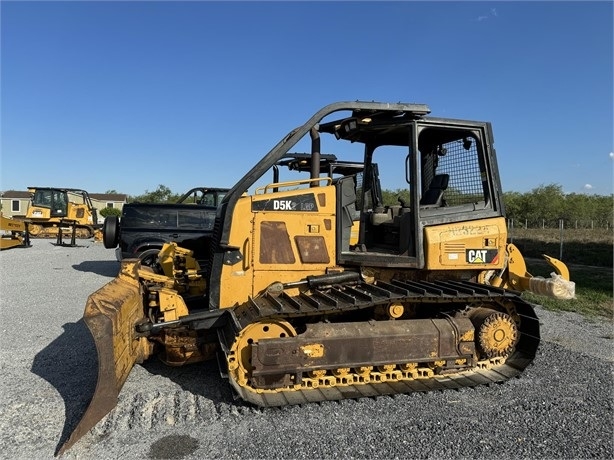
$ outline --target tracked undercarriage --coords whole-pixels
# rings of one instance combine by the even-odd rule
[[[226,327],[223,338],[231,383],[242,399],[263,406],[274,406],[327,400],[462,387],[504,381],[520,373],[533,359],[539,343],[539,324],[531,305],[512,292],[468,282],[412,282],[394,281],[390,283],[340,285],[295,296],[266,294],[234,310],[237,320],[233,326],[234,334],[229,334]]]
[[[59,232],[61,231],[64,237],[71,237],[73,230],[72,225],[63,226],[60,224],[44,224],[33,222],[29,224],[30,234],[32,238],[57,238]],[[96,230],[90,226],[76,225],[74,230],[76,239],[88,239],[94,237]]]

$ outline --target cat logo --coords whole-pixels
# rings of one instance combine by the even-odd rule
[[[466,261],[471,264],[493,264],[497,263],[498,259],[498,249],[467,249],[466,252]]]

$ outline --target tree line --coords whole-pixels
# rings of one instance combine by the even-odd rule
[[[550,223],[563,219],[567,225],[573,225],[575,221],[586,222],[592,222],[600,226],[611,225],[614,221],[614,196],[592,195],[573,193],[565,194],[560,185],[556,184],[542,185],[528,192],[504,192],[503,197],[508,220],[512,219],[522,225],[526,223],[532,226],[540,226],[544,220]],[[180,198],[181,194],[175,193],[167,186],[159,185],[157,189],[151,192],[146,190],[142,195],[128,197],[128,202],[159,203],[174,203]],[[408,190],[402,189],[381,191],[385,205],[397,205],[399,196],[408,203],[410,198]],[[117,193],[114,189],[106,193]]]
[[[512,192],[507,192],[503,194],[504,203],[508,220],[512,219],[522,224],[526,223],[530,227],[541,226],[544,221],[548,223],[556,222],[562,219],[567,227],[573,226],[577,222],[581,222],[583,227],[591,223],[600,227],[611,226],[614,221],[614,195],[607,196],[572,193],[564,194],[561,186],[556,184],[540,186],[526,193]]]
[[[176,203],[182,195],[181,193],[175,193],[167,186],[161,184],[153,191],[146,190],[144,194],[135,196],[128,195],[127,200],[128,203],[138,202],[145,203]],[[106,208],[99,211],[103,218],[110,215],[119,216],[121,215],[121,211],[116,208]],[[104,193],[111,194],[117,194],[121,192],[114,190],[108,190]]]
[[[592,195],[573,193],[565,194],[559,184],[552,184],[539,186],[526,193],[514,192],[506,192],[502,194],[508,220],[514,220],[520,226],[526,225],[532,227],[541,226],[545,221],[547,225],[558,225],[558,221],[562,218],[566,226],[573,226],[577,222],[581,222],[583,226],[593,224],[600,227],[611,226],[614,222],[614,195],[605,196],[601,195]],[[409,191],[404,189],[382,190],[384,204],[389,205],[398,204],[398,196],[407,202],[409,201]]]

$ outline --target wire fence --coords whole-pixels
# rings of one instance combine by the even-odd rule
[[[507,219],[507,226],[508,241],[517,245],[521,244],[525,252],[531,256],[547,253],[553,256],[557,255],[560,260],[565,259],[589,265],[611,266],[614,252],[614,227],[611,221],[586,220],[588,221],[560,219],[556,220],[549,219],[526,220]]]
[[[507,223],[508,227],[508,231],[515,228],[534,229],[550,229],[563,227],[565,229],[610,229],[614,228],[614,222],[606,220],[588,220],[566,219],[548,219],[540,218],[538,219],[508,219]]]

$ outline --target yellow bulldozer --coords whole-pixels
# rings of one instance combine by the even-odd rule
[[[199,266],[191,252],[172,243],[164,245],[154,266],[141,266],[137,259],[124,259],[118,276],[89,297],[83,316],[97,346],[99,365],[98,383],[89,407],[61,451],[67,449],[116,406],[119,392],[133,366],[155,355],[169,365],[176,366],[217,358],[222,371],[239,398],[259,406],[274,406],[418,391],[441,390],[504,381],[520,374],[533,360],[540,341],[539,321],[532,305],[519,295],[525,289],[562,298],[574,297],[567,267],[559,260],[547,257],[554,270],[550,280],[530,276],[520,253],[507,239],[504,205],[491,125],[485,122],[431,117],[425,104],[365,102],[356,101],[329,104],[287,135],[232,187],[218,208],[210,258]],[[259,183],[275,164],[302,145],[310,158],[308,177]],[[320,170],[323,143],[328,151],[363,165],[340,178]],[[392,203],[385,201],[382,189],[408,192]]]
[[[74,232],[76,238],[85,239],[95,237],[101,240],[102,235],[101,227],[98,223],[97,211],[94,207],[87,191],[81,189],[69,188],[37,187],[27,187],[32,196],[25,218],[29,223],[29,231],[32,238],[57,238],[60,231],[69,236]]]

